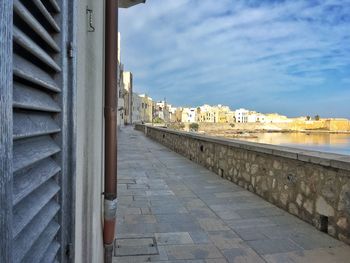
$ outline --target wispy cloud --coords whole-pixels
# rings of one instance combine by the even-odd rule
[[[254,108],[261,111],[277,111],[288,115],[311,114],[315,112],[325,115],[338,115],[350,117],[349,97],[350,55],[350,0],[305,0],[301,1],[223,0],[218,1],[208,0],[148,0],[147,4],[120,11],[120,30],[122,34],[122,58],[127,68],[133,71],[135,76],[135,89],[141,92],[146,92],[157,99],[166,97],[173,103],[179,105],[198,105],[204,103],[224,103],[234,108],[244,106]],[[327,101],[336,103],[333,108]]]

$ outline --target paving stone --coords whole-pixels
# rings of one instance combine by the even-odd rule
[[[206,263],[206,261],[202,260],[169,260],[167,261],[155,261],[153,262],[162,263]]]
[[[190,198],[193,199],[186,202],[184,202],[185,207],[189,209],[196,208],[206,207],[206,205],[202,200],[195,198]]]
[[[261,229],[257,228],[238,228],[234,230],[243,240],[248,241],[255,240],[266,239],[267,237],[262,233]]]
[[[238,247],[242,240],[240,239],[238,235],[237,235],[232,231],[211,231],[213,232],[209,232],[209,239],[212,241],[215,246],[222,250],[223,249],[229,249]]]
[[[189,214],[187,213],[184,213],[180,214],[176,214],[176,216],[173,215],[175,214],[157,214],[155,215],[157,222],[162,223],[189,223],[194,222],[194,218]]]
[[[224,220],[241,219],[241,216],[237,213],[234,211],[217,211],[216,213],[220,218]]]
[[[247,241],[247,244],[260,254],[264,255],[265,254],[283,253],[284,252],[296,251],[296,250],[300,251],[303,249],[290,240],[286,239],[265,239],[263,240]]]
[[[284,215],[289,215],[288,213],[277,207],[269,207],[265,208],[259,209],[259,214],[260,212],[263,216],[267,216]]]
[[[149,186],[146,184],[127,184],[127,189],[149,189]]]
[[[286,253],[279,253],[271,255],[264,255],[265,261],[269,263],[311,263],[315,262],[320,263],[345,263],[349,262],[350,255],[350,251],[348,246],[341,246],[343,247],[331,248],[326,248],[310,250],[288,252]]]
[[[194,221],[190,221],[192,222],[176,222],[170,223],[171,226],[173,231],[182,232],[197,231],[201,231],[202,229],[198,222]]]
[[[143,223],[148,224],[157,223],[156,219],[154,215],[140,215],[126,214],[124,218],[126,224],[138,224]]]
[[[135,256],[150,255],[154,255],[158,254],[158,250],[154,239],[152,238],[139,238],[133,239],[130,238],[126,239],[116,239],[115,242],[115,249],[114,253],[116,257],[123,256]]]
[[[120,191],[124,191],[128,189],[126,184],[118,184],[117,191],[119,192]]]
[[[210,243],[210,241],[207,233],[203,231],[198,231],[196,232],[190,232],[190,235],[193,241],[197,244]]]
[[[117,214],[120,215],[136,215],[141,214],[141,209],[139,208],[123,208],[119,207],[117,211]]]
[[[227,192],[215,193],[215,197],[220,198],[228,198],[240,196],[251,196],[255,195],[250,192],[243,190],[241,189],[243,188],[239,188],[235,190],[239,191],[237,192],[231,192],[233,191]]]
[[[261,209],[257,208],[253,209],[239,209],[234,211],[242,218],[245,219],[264,217],[267,216],[261,212]]]
[[[175,245],[167,246],[165,247],[168,257],[171,260],[184,259],[203,259],[218,258],[222,258],[222,254],[220,252],[215,246],[211,245],[205,245],[199,244],[197,245]]]
[[[150,202],[147,200],[135,200],[137,201],[133,201],[128,204],[129,209],[130,208],[132,207],[141,208],[145,208],[149,206]]]
[[[126,203],[130,203],[130,202],[134,201],[133,196],[119,196],[118,198],[118,202],[121,203],[125,202]]]
[[[159,246],[161,247],[158,247],[158,254],[142,256],[124,256],[114,257],[112,262],[115,263],[132,263],[151,262],[161,262],[166,263],[164,262],[169,262],[168,259],[166,252],[164,248],[164,247]]]
[[[249,248],[241,247],[239,248],[234,248],[226,250],[222,250],[224,251],[222,252],[229,263],[265,263],[265,260],[264,260],[256,253],[251,249]],[[281,262],[279,263],[283,263],[285,262]]]
[[[120,234],[152,234],[160,232],[170,232],[174,229],[173,228],[170,224],[161,223],[153,224],[144,223],[132,224],[128,224],[124,223],[117,228],[117,235]]]
[[[214,218],[214,219],[218,218],[216,214],[211,210],[208,208],[202,207],[204,208],[189,208],[187,209],[190,213],[193,216],[197,218]]]
[[[217,219],[213,219],[209,218],[210,219],[198,219],[198,221],[201,227],[206,231],[213,231],[226,230],[230,230],[230,228],[224,224],[222,220]]]
[[[241,219],[231,220],[227,221],[227,223],[232,229],[245,228],[252,228],[258,226],[262,226],[266,227],[271,226],[275,226],[276,224],[272,222],[267,218],[255,218],[251,219]]]
[[[134,179],[118,179],[118,186],[122,184],[135,184],[136,183]]]
[[[277,225],[286,225],[299,224],[303,224],[304,222],[298,218],[292,215],[288,214],[286,215],[280,215],[269,217],[268,217],[270,221],[276,224]]]
[[[290,239],[296,243],[298,245],[303,248],[307,250],[318,248],[326,248],[343,246],[345,244],[344,243],[329,236],[321,232],[317,233],[315,233],[311,235],[307,233],[293,233],[290,235]]]
[[[145,215],[150,215],[151,213],[151,211],[149,207],[141,207],[141,213]]]
[[[194,243],[189,233],[187,232],[175,232],[171,233],[155,233],[155,237],[158,245],[165,245],[184,244],[192,244]]]
[[[206,258],[205,263],[227,263],[228,261],[224,258],[217,258],[215,259],[207,259]]]
[[[150,191],[146,191],[146,195],[149,196],[161,196],[174,195],[174,192],[170,190],[148,190]]]
[[[177,206],[158,206],[156,207],[151,207],[151,210],[152,214],[177,214],[188,213],[187,209],[185,207]]]

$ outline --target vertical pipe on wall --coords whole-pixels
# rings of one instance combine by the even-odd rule
[[[105,181],[104,204],[104,226],[103,235],[105,251],[105,263],[112,262],[113,243],[115,234],[116,213],[117,205],[117,84],[118,42],[118,0],[106,0],[105,11],[105,79],[105,106],[104,110],[105,118]]]

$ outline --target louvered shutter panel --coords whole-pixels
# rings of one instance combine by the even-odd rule
[[[60,221],[61,200],[62,160],[61,156],[62,148],[62,95],[62,67],[61,26],[57,21],[61,21],[60,1],[50,0],[13,0],[13,7],[13,199],[13,256],[14,262],[53,262],[60,260],[59,253],[61,246],[60,237],[61,225]]]

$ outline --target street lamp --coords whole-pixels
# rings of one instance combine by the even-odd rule
[[[142,3],[144,3],[147,1],[145,0],[119,0],[119,8],[128,8],[135,5]]]

